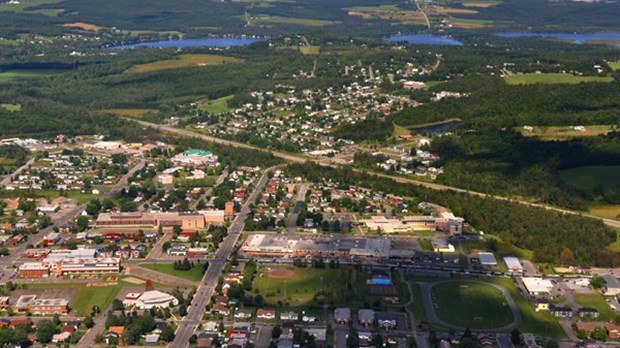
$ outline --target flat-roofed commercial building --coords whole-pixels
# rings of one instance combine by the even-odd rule
[[[52,299],[36,299],[31,302],[28,306],[29,312],[35,315],[67,314],[69,310],[68,303],[68,299],[54,298]]]
[[[119,228],[123,227],[130,228],[158,228],[159,226],[166,227],[181,226],[182,229],[191,230],[201,229],[205,228],[205,215],[198,213],[183,213],[173,212],[151,213],[132,212],[130,213],[101,213],[95,223],[95,227],[100,228]]]
[[[59,268],[53,270],[59,275],[87,273],[120,273],[120,258],[97,258],[93,259],[66,259],[58,264]]]
[[[20,278],[44,278],[49,276],[49,268],[40,262],[27,262],[19,266],[17,276]]]

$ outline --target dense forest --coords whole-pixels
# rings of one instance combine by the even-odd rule
[[[413,197],[426,201],[430,201],[449,208],[458,216],[462,216],[475,228],[500,237],[505,241],[522,248],[532,250],[534,260],[540,262],[555,262],[559,260],[564,247],[569,248],[574,255],[574,262],[580,264],[595,265],[605,267],[616,267],[620,265],[620,255],[605,248],[616,240],[616,233],[599,220],[526,206],[516,203],[472,196],[451,191],[435,191],[411,185],[400,184],[388,179],[354,171],[349,168],[329,168],[307,163],[305,164],[293,164],[288,167],[293,175],[300,175],[315,183],[323,179],[346,185],[355,185],[372,189],[380,192]]]

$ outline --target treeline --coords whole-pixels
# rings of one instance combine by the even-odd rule
[[[377,140],[375,141],[382,141],[387,140],[387,138],[391,136],[394,130],[394,126],[392,122],[387,122],[377,119],[368,119],[346,124],[340,126],[335,129],[332,134],[337,138],[341,138],[351,140],[356,142]]]
[[[313,182],[317,182],[323,179],[350,185],[357,185],[381,192],[404,196],[412,196],[448,207],[458,216],[462,216],[475,228],[500,237],[505,241],[522,248],[533,250],[533,260],[543,262],[556,262],[560,259],[563,248],[568,248],[573,252],[575,264],[595,265],[605,267],[615,267],[620,265],[620,255],[605,248],[616,240],[616,233],[599,220],[532,207],[511,202],[479,197],[451,191],[437,191],[411,185],[397,183],[392,180],[354,171],[348,167],[340,168],[321,167],[315,164],[307,163],[305,164],[292,164],[288,167],[292,175],[302,176]]]

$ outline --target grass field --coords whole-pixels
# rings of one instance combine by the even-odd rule
[[[581,167],[562,170],[559,173],[561,178],[568,184],[579,189],[592,189],[599,186],[608,187],[618,187],[620,184],[619,177],[620,179],[620,166],[587,166],[585,167]]]
[[[620,60],[615,61],[607,62],[608,66],[613,70],[620,70]]]
[[[252,18],[253,24],[290,24],[303,26],[308,27],[313,27],[317,28],[326,26],[331,25],[338,24],[341,22],[335,21],[324,20],[314,19],[298,18],[292,17],[272,16],[266,15],[258,15]]]
[[[274,267],[272,269],[293,271],[292,276],[285,278],[273,278],[268,275],[268,268],[262,266],[253,286],[264,298],[267,304],[275,304],[280,301],[292,307],[307,305],[312,302],[314,295],[322,289],[327,292],[338,293],[342,293],[347,291],[348,270],[343,268],[335,269],[325,269]]]
[[[422,12],[418,11],[402,9],[395,5],[381,5],[379,6],[363,6],[347,8],[349,16],[353,16],[360,17],[367,20],[378,19],[387,20],[400,23],[400,24],[417,25],[426,25],[426,20]]]
[[[304,55],[318,55],[320,52],[320,46],[301,46],[300,48],[299,46],[299,51]]]
[[[233,98],[232,94],[231,96],[227,96],[212,100],[207,100],[207,99],[199,101],[199,109],[209,113],[216,114],[228,111],[230,109],[228,106],[228,101]]]
[[[471,2],[466,2],[462,3],[463,6],[468,7],[474,7],[483,8],[492,7],[498,5],[502,3],[502,1],[469,1]]]
[[[446,322],[462,327],[466,327],[474,329],[484,329],[501,327],[512,323],[514,319],[511,312],[506,299],[502,293],[497,289],[489,285],[467,281],[454,281],[445,283],[438,284],[432,287],[431,293],[433,298],[433,303],[437,316]]]
[[[152,109],[107,109],[106,112],[109,112],[120,116],[124,116],[134,118],[141,118],[145,115],[151,112],[155,112],[158,110]]]
[[[175,270],[173,263],[142,263],[138,266],[158,272],[181,278],[188,280],[197,282],[201,280],[203,276],[203,270],[202,265],[197,265],[191,269],[187,271],[183,271]]]
[[[0,107],[5,109],[9,111],[20,111],[21,109],[21,105],[19,104],[1,103],[0,102]]]
[[[576,84],[584,82],[612,82],[614,78],[610,77],[588,76],[578,76],[570,74],[554,73],[546,73],[542,74],[530,73],[522,74],[511,75],[505,78],[505,82],[510,85],[535,84]]]
[[[568,126],[547,126],[543,127],[539,126],[533,127],[533,131],[528,131],[520,127],[515,127],[514,130],[521,133],[523,136],[530,137],[534,137],[546,141],[562,141],[576,138],[597,136],[607,134],[615,129],[609,125],[587,125],[583,131],[576,130]]]
[[[30,191],[26,190],[4,191],[0,193],[0,197],[7,197],[22,196],[31,198],[44,198],[52,200],[60,196],[60,192],[56,190],[50,190],[45,189],[43,190],[34,190]],[[76,200],[80,203],[87,203],[93,199],[100,197],[91,193],[82,193],[81,191],[73,190],[68,190],[64,191],[65,197]],[[100,190],[102,193],[108,190],[106,189]]]
[[[227,64],[241,63],[245,60],[236,58],[219,55],[203,54],[185,54],[179,56],[175,59],[165,60],[144,64],[136,65],[126,71],[128,73],[142,73],[162,70],[194,67],[198,67]]]
[[[400,136],[406,136],[411,134],[411,133],[407,128],[394,124],[394,130],[392,136],[397,138]]]
[[[597,293],[592,294],[574,293],[574,299],[577,304],[583,307],[595,308],[600,312],[600,316],[597,320],[603,321],[607,321],[611,320],[615,317],[615,313],[607,303],[602,295]]]
[[[78,316],[83,316],[91,313],[93,306],[97,306],[104,311],[108,308],[112,301],[117,295],[123,285],[120,281],[117,285],[87,287],[85,283],[70,283],[28,284],[28,288],[37,289],[74,289],[78,290],[78,294],[72,303],[74,314]]]
[[[608,246],[608,250],[609,249],[615,252],[620,252],[620,229],[616,228],[615,229],[617,237],[616,242]]]
[[[15,12],[19,13],[40,14],[50,16],[55,16],[59,13],[59,9],[45,9],[29,10],[29,8],[40,5],[49,4],[59,3],[64,0],[29,0],[27,1],[22,1],[17,4],[5,4],[7,3],[0,4],[0,12]]]
[[[33,79],[62,73],[65,71],[57,70],[37,70],[31,69],[33,70],[8,70],[0,73],[0,83],[13,81]]]
[[[605,218],[615,219],[620,218],[620,205],[609,204],[597,202],[588,204],[588,212],[593,215]]]
[[[450,17],[450,21],[455,27],[465,29],[476,29],[488,27],[492,27],[495,22],[491,20],[477,19],[471,19],[456,17]]]
[[[419,239],[418,242],[422,250],[427,251],[433,251],[433,248],[432,243],[430,240],[426,239]]]

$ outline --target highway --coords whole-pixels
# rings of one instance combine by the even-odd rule
[[[503,201],[508,201],[532,207],[537,207],[560,212],[567,214],[579,215],[599,220],[611,227],[620,228],[620,221],[611,219],[603,218],[581,212],[569,210],[545,204],[513,199],[501,196],[495,195],[444,185],[380,173],[370,172],[357,169],[353,170],[393,180],[398,183],[410,184],[434,190],[443,191],[449,190],[474,196],[491,198]],[[303,163],[308,161],[313,162],[322,166],[337,167],[337,165],[332,163],[304,156],[263,149],[255,146],[201,134],[186,130],[129,118],[123,118],[139,124],[143,126],[187,137],[197,138],[215,143],[236,147],[256,150],[266,152],[270,152],[274,156],[290,162]]]
[[[254,189],[235,218],[228,230],[228,234],[221,243],[214,257],[210,262],[191,304],[188,309],[188,313],[178,324],[175,340],[170,345],[170,347],[186,347],[191,336],[200,322],[205,311],[205,307],[209,302],[222,271],[240,236],[243,229],[245,220],[250,212],[250,206],[256,199],[265,186],[269,178],[268,173],[274,169],[269,167],[259,179]]]

